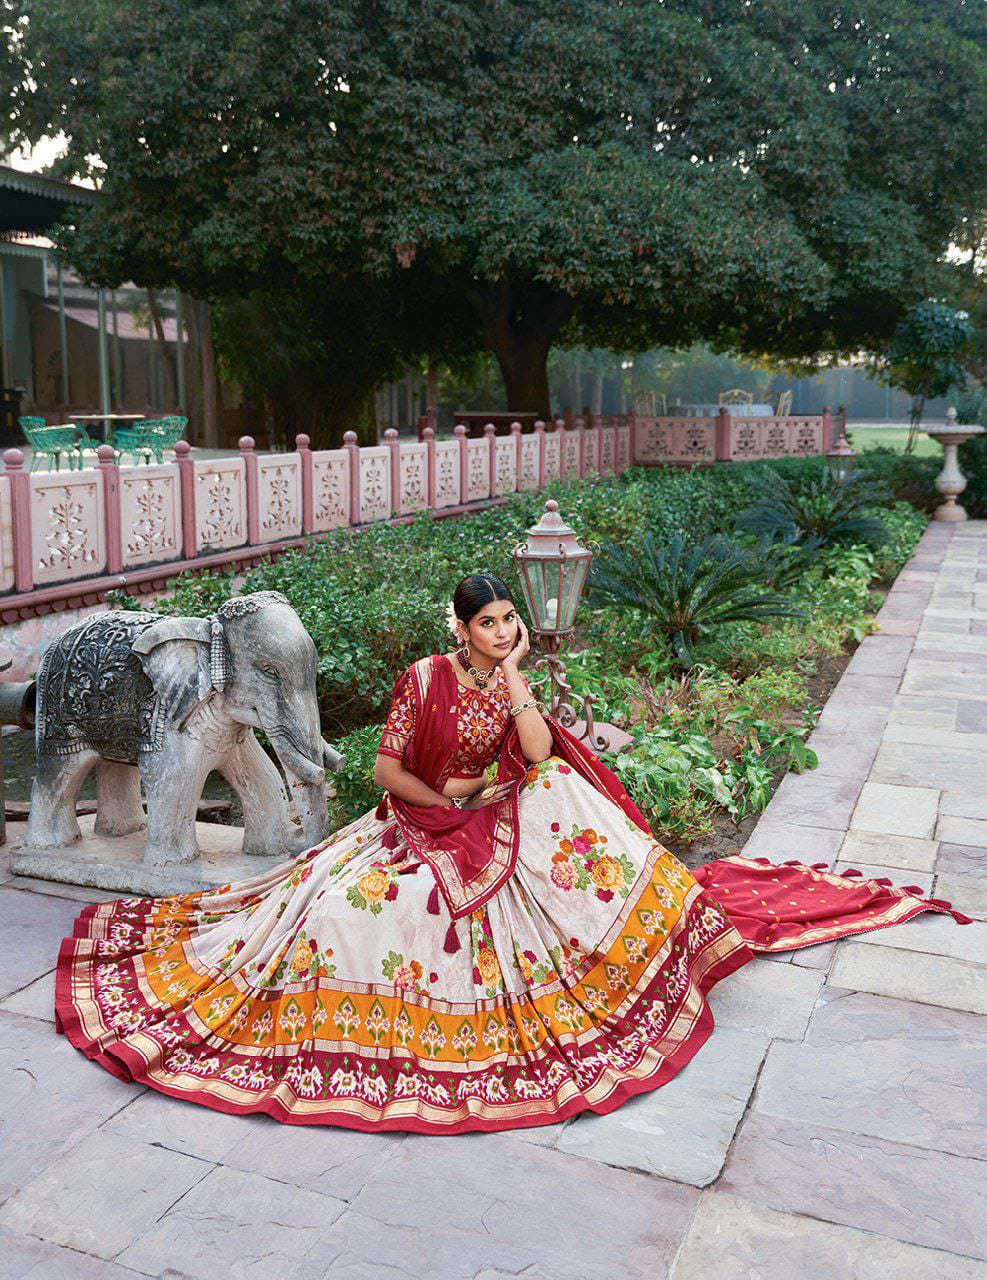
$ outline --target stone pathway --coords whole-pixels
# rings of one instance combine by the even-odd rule
[[[862,642],[812,736],[820,768],[785,779],[753,834],[746,851],[779,859],[829,860],[932,889],[978,920],[965,928],[941,916],[751,964],[719,986],[712,996],[718,1029],[690,1065],[669,1084],[603,1117],[588,1114],[555,1128],[443,1139],[280,1126],[264,1117],[236,1119],[114,1080],[52,1033],[53,965],[58,941],[92,892],[7,876],[0,888],[0,1127],[0,1278],[126,1280],[133,1277],[380,1280],[428,1276],[441,1280],[808,1280],[858,1277],[951,1280],[987,1277],[984,1153],[987,1040],[984,1029],[987,896],[987,523],[931,527],[880,612],[880,632]]]

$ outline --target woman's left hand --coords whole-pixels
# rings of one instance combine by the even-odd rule
[[[501,665],[506,668],[511,667],[517,670],[520,662],[528,652],[530,647],[528,631],[524,622],[518,614],[518,639],[514,646],[502,660]]]

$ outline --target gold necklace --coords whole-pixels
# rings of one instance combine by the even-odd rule
[[[497,670],[496,666],[488,671],[481,671],[474,667],[466,657],[462,648],[456,652],[461,665],[474,680],[481,691],[485,691],[492,678],[496,675]]]

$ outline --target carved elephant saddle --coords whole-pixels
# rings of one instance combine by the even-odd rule
[[[66,755],[91,748],[110,761],[136,764],[139,752],[160,750],[165,722],[160,700],[131,645],[152,624],[161,622],[160,615],[137,611],[113,611],[92,617],[66,631],[45,651],[37,675],[37,752]]]

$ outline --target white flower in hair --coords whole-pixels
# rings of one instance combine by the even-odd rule
[[[458,626],[458,621],[455,614],[453,603],[450,601],[447,608],[446,613],[447,624],[450,631],[457,640],[459,639]]]

